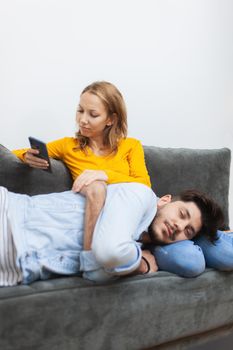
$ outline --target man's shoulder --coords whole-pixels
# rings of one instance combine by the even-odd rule
[[[157,197],[156,195],[151,188],[143,184],[134,182],[123,182],[125,183],[121,183],[111,184],[107,186],[107,191],[112,193],[120,191],[125,194],[129,196],[130,194],[135,195],[139,197],[142,197],[145,201],[146,199],[157,202]]]

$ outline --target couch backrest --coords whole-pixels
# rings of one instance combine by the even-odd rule
[[[146,162],[151,179],[153,191],[159,196],[169,193],[176,194],[185,189],[195,188],[206,192],[218,202],[224,211],[226,228],[227,228],[229,223],[228,210],[229,179],[230,173],[230,162],[231,152],[228,148],[204,150],[206,149],[168,148],[162,148],[151,146],[144,146]],[[22,162],[6,148],[0,145],[0,185],[6,187],[13,192],[24,193],[31,195],[54,192],[60,192],[70,189],[72,185],[72,179],[68,170],[62,162],[52,159],[52,173],[45,171],[31,168]]]
[[[230,169],[231,152],[228,148],[214,149],[203,149],[173,148],[162,148],[151,146],[144,146],[145,156],[147,166],[151,179],[153,189],[159,197],[165,194],[177,194],[183,190],[188,189],[197,189],[205,192],[219,203],[223,210],[225,218],[225,227],[227,230],[229,223],[228,204]]]

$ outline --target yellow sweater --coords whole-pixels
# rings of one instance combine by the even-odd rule
[[[77,145],[77,139],[70,137],[66,137],[55,141],[47,143],[47,146],[49,157],[62,160],[69,169],[74,179],[87,169],[92,170],[101,170],[105,171],[108,177],[107,183],[109,184],[125,182],[136,182],[144,184],[151,187],[150,179],[145,164],[143,147],[139,141],[133,138],[122,139],[119,143],[117,154],[105,156],[96,156],[88,146],[87,154],[80,150],[73,150]],[[12,152],[23,161],[25,161],[23,157],[27,149],[13,150]]]

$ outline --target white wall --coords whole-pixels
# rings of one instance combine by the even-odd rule
[[[19,148],[28,145],[27,137],[31,135],[47,141],[67,135],[73,135],[75,128],[75,111],[81,90],[89,83],[96,80],[107,80],[115,83],[124,94],[128,106],[130,135],[141,139],[144,144],[166,147],[212,148],[229,147],[233,152],[233,0],[227,0],[85,0],[8,0],[0,2],[0,97],[1,119],[0,142],[11,148]],[[231,223],[233,227],[233,172],[232,170],[230,199]]]

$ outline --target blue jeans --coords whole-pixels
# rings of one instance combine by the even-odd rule
[[[218,239],[214,244],[209,242],[207,238],[203,237],[198,238],[194,241],[189,241],[189,240],[177,242],[163,246],[158,246],[154,248],[153,252],[157,262],[159,269],[174,273],[184,277],[195,277],[202,273],[205,269],[205,267],[209,267],[224,271],[228,271],[233,270],[233,232],[229,233],[225,233],[218,231],[217,233]]]

